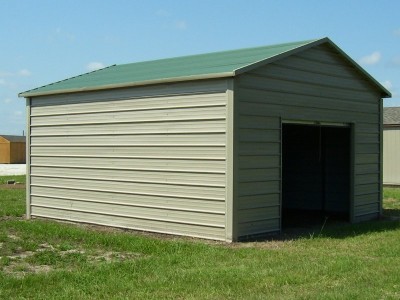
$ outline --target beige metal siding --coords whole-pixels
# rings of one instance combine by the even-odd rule
[[[400,127],[386,127],[383,131],[383,183],[389,185],[400,185]]]
[[[186,83],[64,95],[32,98],[30,123],[31,201],[31,215],[59,219],[108,225],[157,232],[225,240],[226,208],[226,131],[227,79]]]
[[[380,97],[367,82],[363,80],[359,73],[328,46],[322,45],[297,54],[239,76],[235,79],[235,95],[238,101],[240,114],[238,135],[240,140],[238,154],[240,173],[238,180],[239,192],[239,215],[244,217],[238,221],[239,236],[264,233],[280,230],[280,168],[281,156],[280,141],[281,120],[314,121],[336,122],[354,124],[355,132],[354,157],[355,155],[354,221],[378,217],[380,204],[379,173],[379,113]]]

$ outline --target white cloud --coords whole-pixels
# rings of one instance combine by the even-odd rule
[[[386,81],[380,83],[387,89],[390,90],[393,88],[393,85],[391,81],[390,80],[386,80]]]
[[[187,22],[183,20],[178,20],[180,21],[175,21],[175,27],[180,30],[184,30],[187,29]]]
[[[8,104],[12,102],[12,99],[8,98],[6,98],[2,101],[6,104]]]
[[[399,95],[396,88],[395,87],[390,80],[386,80],[380,83],[385,87],[385,88],[391,92],[393,98],[396,97],[400,96]]]
[[[376,51],[368,55],[367,55],[361,58],[359,62],[364,65],[373,65],[379,62],[381,58],[381,53],[377,51]]]
[[[0,85],[6,85],[6,81],[5,80],[0,78]]]
[[[30,71],[26,69],[23,69],[21,70],[17,73],[21,76],[30,76],[31,74],[31,72]]]
[[[86,66],[87,70],[92,71],[93,71],[104,68],[106,66],[103,63],[99,62],[91,62]]]
[[[400,37],[400,28],[399,28],[395,30],[394,33],[395,36]]]
[[[22,116],[23,112],[22,114],[22,111],[16,110],[18,111],[14,111],[14,116]]]

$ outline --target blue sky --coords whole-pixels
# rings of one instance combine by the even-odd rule
[[[75,0],[0,0],[0,134],[21,134],[25,127],[25,101],[16,95],[22,91],[86,72],[103,66],[169,57],[305,40],[328,36],[340,47],[393,93],[393,98],[384,102],[384,106],[400,106],[400,0],[362,1],[270,1],[248,0],[240,1],[211,0],[141,1],[115,0],[111,1]]]

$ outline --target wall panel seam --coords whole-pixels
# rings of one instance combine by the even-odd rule
[[[187,173],[204,174],[225,174],[225,170],[218,171],[216,170],[212,171],[192,170],[170,169],[166,169],[144,168],[123,168],[117,167],[119,168],[112,167],[114,168],[108,167],[104,167],[82,166],[76,166],[54,165],[49,165],[33,164],[30,166],[41,167],[56,167],[76,169],[91,169],[112,170],[134,171],[144,171],[165,172]]]
[[[218,215],[225,215],[225,211],[206,210],[198,209],[191,209],[175,207],[166,206],[148,205],[132,203],[114,202],[98,200],[94,200],[86,199],[71,197],[64,197],[32,193],[31,195],[35,197],[47,198],[52,199],[56,199],[68,201],[86,202],[93,203],[109,204],[111,205],[122,206],[137,207],[153,209],[163,209],[173,211],[191,212],[198,213],[206,213]]]
[[[89,213],[98,215],[102,215],[120,217],[128,218],[133,219],[149,220],[159,222],[182,224],[202,226],[206,227],[225,228],[225,226],[223,225],[219,225],[211,223],[194,222],[190,222],[174,220],[165,219],[161,218],[147,217],[136,216],[120,214],[90,210],[90,211],[80,209],[68,208],[55,207],[47,205],[44,205],[32,204],[33,207],[38,207],[52,209],[56,210],[76,212],[83,213]]]
[[[82,181],[89,180],[97,181],[112,182],[134,183],[155,184],[166,185],[179,186],[183,186],[204,187],[225,188],[225,185],[217,184],[207,184],[191,183],[167,182],[163,181],[147,180],[132,180],[120,179],[106,178],[92,177],[70,176],[43,175],[31,173],[31,177],[52,178],[69,179],[84,180]]]
[[[70,116],[72,115],[91,114],[114,113],[126,112],[137,111],[161,111],[173,109],[180,109],[184,110],[190,108],[197,108],[220,107],[224,107],[225,105],[224,101],[221,101],[221,103],[214,103],[199,105],[185,105],[163,106],[147,108],[138,108],[103,110],[87,110],[79,112],[74,111],[70,112],[47,114],[33,114],[32,117],[41,117],[58,116],[62,116],[66,115]]]
[[[57,189],[61,189],[86,191],[105,192],[120,194],[138,195],[149,196],[169,197],[187,199],[207,200],[214,201],[224,201],[226,200],[222,198],[210,197],[204,197],[185,195],[170,194],[158,193],[133,192],[122,191],[118,190],[98,189],[82,188],[78,187],[60,186],[53,185],[35,184],[31,184],[31,186],[40,187],[44,187]]]

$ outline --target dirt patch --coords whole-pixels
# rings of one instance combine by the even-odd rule
[[[26,219],[25,215],[21,215],[23,216],[2,216],[0,217],[0,221],[6,221],[19,220]]]
[[[21,238],[13,234],[9,234],[8,237],[9,239],[16,240],[21,240]]]
[[[19,264],[11,264],[3,268],[3,271],[7,274],[11,275],[18,278],[21,278],[28,274],[37,273],[35,274],[43,273],[47,273],[51,271],[52,271],[52,267],[47,265],[31,265],[27,263],[21,263]]]
[[[26,184],[17,183],[15,184],[0,184],[0,189],[24,189],[26,188]]]
[[[121,262],[148,257],[140,253],[98,250],[88,251],[80,248],[76,248],[65,250],[62,249],[61,245],[53,245],[49,243],[45,243],[38,245],[37,249],[30,251],[24,251],[20,246],[14,249],[13,254],[1,257],[0,258],[0,271],[15,277],[20,278],[28,274],[37,274],[60,270],[67,271],[71,271],[71,263],[73,264],[73,259],[82,260],[90,264]],[[43,255],[52,254],[59,258],[58,259],[57,263],[41,264],[37,260],[38,255]],[[11,241],[18,241],[21,239],[18,236],[10,234],[7,238]],[[3,242],[0,247],[2,247],[7,242]],[[75,254],[79,255],[76,257],[73,255]]]
[[[89,261],[94,262],[104,261],[107,262],[113,262],[117,261],[119,262],[124,261],[131,260],[143,257],[143,255],[138,253],[126,252],[119,252],[110,251],[106,252],[98,252],[94,254],[96,255],[89,255],[88,257]]]

